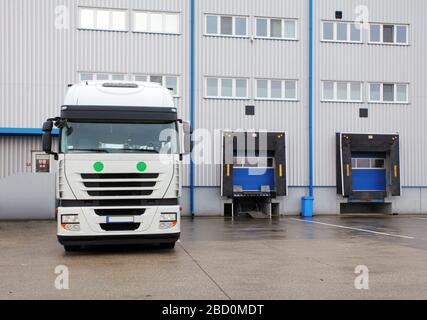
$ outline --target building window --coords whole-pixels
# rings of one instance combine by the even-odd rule
[[[256,79],[256,99],[279,100],[297,100],[297,80],[287,80],[265,79]]]
[[[220,18],[220,33],[223,35],[233,35],[233,18],[231,17],[224,16]]]
[[[335,42],[362,43],[362,24],[358,23],[342,22],[333,22],[325,21],[322,25],[322,41]]]
[[[248,37],[247,24],[247,17],[239,16],[230,16],[210,15],[206,15],[205,35],[210,35],[223,36]]]
[[[322,101],[348,102],[362,102],[362,82],[345,82],[323,81],[323,94]]]
[[[106,73],[86,72],[80,72],[79,75],[80,81],[110,81],[108,80],[117,81],[122,81],[127,80],[127,78],[126,74],[116,73]]]
[[[370,24],[370,43],[381,44],[388,44],[407,45],[409,44],[408,39],[408,26],[406,25],[377,24]]]
[[[240,36],[247,36],[247,18],[245,17],[235,17],[235,23],[234,21],[235,29],[235,35]]]
[[[324,22],[323,25],[323,40],[326,41],[333,41],[334,39],[334,23],[330,22]]]
[[[209,97],[217,97],[219,96],[218,81],[220,80],[216,79],[207,79],[206,89],[206,95]]]
[[[134,11],[133,13],[133,31],[136,32],[159,33],[174,34],[179,34],[180,30],[179,13],[156,12]]]
[[[179,77],[178,76],[170,75],[153,75],[135,74],[132,78],[136,81],[149,82],[157,83],[169,89],[174,97],[178,97],[179,95],[179,86],[178,88],[179,82]]]
[[[256,37],[261,38],[283,39],[290,40],[297,40],[296,20],[289,19],[271,18],[256,18],[255,25],[256,33]]]
[[[352,164],[352,169],[384,169],[385,167],[385,159],[379,158],[352,158],[351,162]]]
[[[248,99],[248,80],[240,78],[206,78],[206,92],[205,96],[208,98],[215,98],[238,99]]]
[[[369,97],[370,102],[387,103],[409,103],[408,96],[408,90],[409,84],[383,83],[370,83],[370,99]]]
[[[118,9],[91,8],[81,7],[80,10],[80,17],[79,26],[81,29],[96,30],[119,31],[128,31],[127,22],[127,11]]]

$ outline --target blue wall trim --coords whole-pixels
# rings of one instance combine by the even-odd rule
[[[4,128],[0,128],[0,135],[19,136],[36,136],[41,135],[43,134],[42,129],[38,128],[20,128],[6,127],[2,127]],[[53,129],[52,132],[53,135],[59,135],[59,129]]]
[[[191,15],[190,22],[190,59],[190,120],[191,126],[194,130],[195,122],[195,116],[194,112],[195,104],[195,0],[190,0]],[[195,185],[194,169],[193,156],[191,152],[190,161],[190,208],[191,216],[195,216]]]
[[[313,58],[314,42],[313,27],[314,20],[313,11],[314,10],[313,5],[314,5],[313,0],[309,0],[309,197],[314,197],[313,186],[313,98],[314,100],[313,93]]]
[[[193,188],[200,189],[219,189],[222,187],[218,186],[193,186]],[[427,189],[427,186],[402,186],[402,189]],[[328,186],[324,185],[326,186],[313,186],[313,189],[336,189],[336,186]],[[292,189],[307,189],[310,187],[308,186],[290,186],[287,188]],[[191,187],[189,186],[183,186],[184,189],[188,189]]]

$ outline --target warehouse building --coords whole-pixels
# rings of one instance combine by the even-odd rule
[[[427,2],[423,0],[214,0],[38,0],[7,0],[0,3],[0,156],[0,218],[51,217],[54,206],[54,177],[55,161],[41,151],[41,125],[46,118],[57,115],[69,84],[89,80],[129,80],[157,82],[171,89],[181,118],[191,120],[194,129],[208,130],[199,144],[211,147],[194,155],[194,163],[186,165],[183,202],[184,214],[207,215],[233,215],[240,208],[253,204],[252,198],[245,202],[238,196],[247,191],[256,191],[257,198],[269,195],[267,212],[277,214],[297,214],[314,199],[314,214],[340,214],[354,212],[409,213],[427,213],[427,167],[423,164],[426,142],[425,82],[427,46],[425,40]],[[269,138],[266,167],[276,170],[253,187],[240,175],[248,157],[249,142],[239,147],[232,140],[241,133],[247,141],[259,138],[264,130]],[[233,152],[229,160],[226,155],[227,144]],[[196,161],[203,155],[205,162]]]

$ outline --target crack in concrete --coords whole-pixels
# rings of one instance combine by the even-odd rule
[[[179,244],[184,251],[190,258],[198,267],[210,280],[227,298],[228,300],[232,300],[232,299],[227,293],[215,280],[201,265],[190,253],[184,246],[180,240]]]

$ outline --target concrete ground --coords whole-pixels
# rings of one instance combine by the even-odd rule
[[[317,217],[312,220],[288,217],[274,220],[265,220],[209,218],[183,219],[181,239],[175,250],[164,250],[156,248],[105,248],[101,250],[92,249],[77,253],[65,253],[56,240],[54,222],[0,222],[0,299],[221,299],[427,299],[427,218],[414,216],[342,216],[338,217]],[[69,271],[69,290],[59,290],[55,288],[55,268],[59,265],[66,265]],[[356,290],[355,285],[355,268],[360,265],[368,267],[369,282],[365,279],[364,284],[369,284],[369,290]],[[367,270],[362,267],[365,276]]]

